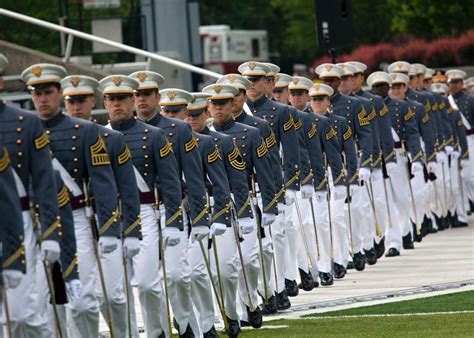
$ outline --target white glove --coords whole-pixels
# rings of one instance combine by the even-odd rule
[[[460,167],[463,169],[469,166],[469,159],[461,159],[460,163]]]
[[[325,191],[316,191],[315,194],[316,199],[318,203],[320,203],[324,202],[327,198],[327,192]]]
[[[51,264],[57,261],[60,257],[60,247],[58,242],[54,240],[46,240],[42,241],[41,246],[42,260],[46,260],[48,262],[47,263]]]
[[[346,186],[340,185],[333,187],[333,195],[335,200],[345,199],[347,195],[347,190]]]
[[[386,165],[387,174],[390,176],[393,172],[397,166],[397,163],[395,162],[387,162]]]
[[[368,181],[370,177],[370,169],[364,167],[359,169],[359,174],[358,172],[359,180],[360,182],[364,181],[368,182]]]
[[[223,235],[225,232],[227,228],[227,227],[225,224],[221,223],[212,223],[209,233],[209,236],[212,237],[213,235],[218,236]]]
[[[446,146],[445,149],[447,155],[450,155],[453,151],[453,147],[451,146]]]
[[[273,214],[267,213],[263,213],[262,216],[262,226],[265,227],[266,227],[274,223],[276,216]]]
[[[349,187],[349,192],[351,196],[354,196],[355,192],[359,189],[359,186],[355,184],[350,184]]]
[[[287,189],[285,192],[285,202],[287,206],[292,205],[294,202],[296,198],[296,192],[295,190]]]
[[[112,252],[117,249],[117,248],[120,243],[119,239],[115,237],[111,236],[103,236],[99,238],[99,245],[101,253],[102,254],[107,254]]]
[[[209,234],[209,228],[206,226],[195,226],[192,228],[191,235],[191,243],[193,243],[197,240],[198,241],[200,241],[206,238]]]
[[[254,219],[253,219],[249,217],[245,217],[243,218],[239,218],[238,222],[239,224],[240,234],[244,235],[252,233],[256,227],[256,223],[255,223]]]
[[[284,212],[285,209],[285,205],[282,203],[277,203],[277,207],[278,211],[279,214]]]
[[[23,273],[21,271],[10,269],[6,269],[2,271],[2,272],[4,287],[4,288],[9,289],[13,289],[17,287],[20,284],[23,277]]]
[[[301,186],[301,194],[303,199],[309,199],[313,196],[314,190],[313,186],[308,184]]]
[[[460,156],[460,155],[459,151],[455,150],[451,153],[451,159],[453,160],[457,160]]]
[[[140,250],[140,241],[138,238],[134,237],[126,237],[123,243],[123,253],[124,257],[128,258],[132,258],[138,254]]]
[[[80,280],[78,279],[74,279],[65,283],[68,298],[68,302],[71,303],[80,298],[82,291],[82,284]]]
[[[419,162],[413,162],[411,166],[411,167],[413,174],[419,172],[421,172],[423,169],[423,167],[421,163]]]
[[[438,163],[442,164],[447,162],[447,156],[445,152],[443,151],[439,151],[436,156],[437,160]]]
[[[431,173],[435,173],[437,169],[437,163],[432,161],[430,163],[429,161],[427,165],[428,167],[428,171]]]
[[[178,228],[174,227],[165,227],[162,231],[163,241],[163,245],[166,246],[172,247],[177,245],[180,241],[180,232]]]

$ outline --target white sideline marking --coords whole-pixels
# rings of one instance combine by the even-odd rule
[[[389,317],[398,317],[421,316],[443,315],[466,314],[474,313],[474,310],[464,310],[462,311],[453,311],[437,312],[415,313],[391,314],[377,314],[355,315],[329,316],[324,316],[308,317],[300,318],[296,317],[288,318],[286,319],[293,320],[311,320],[315,319],[320,320],[325,319],[323,320],[332,319],[345,319],[356,318]]]

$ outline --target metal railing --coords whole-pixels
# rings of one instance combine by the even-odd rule
[[[123,51],[142,56],[169,64],[176,67],[180,68],[206,76],[218,79],[223,75],[209,70],[192,65],[160,55],[120,43],[69,28],[38,19],[12,11],[0,8],[0,15],[2,15],[41,27],[67,34],[67,39],[65,53],[63,60],[64,62],[68,62],[71,56],[74,37],[99,43],[114,47]]]

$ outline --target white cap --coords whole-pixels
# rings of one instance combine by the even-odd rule
[[[392,73],[390,74],[391,80],[391,84],[402,84],[407,85],[409,81],[409,76],[403,73]]]
[[[464,71],[457,69],[454,69],[446,71],[445,76],[447,77],[448,81],[448,82],[452,80],[459,80],[459,79],[463,80],[465,79],[467,75]]]
[[[376,84],[381,83],[386,83],[390,85],[391,85],[392,80],[390,75],[388,73],[380,71],[376,71],[376,72],[371,73],[367,79],[367,84],[371,87]]]
[[[353,66],[347,63],[338,63],[337,66],[338,66],[344,71],[343,76],[353,76],[356,72],[356,68]]]
[[[263,63],[270,68],[270,72],[267,73],[266,76],[274,76],[278,73],[280,72],[280,67],[272,63]]]
[[[214,100],[233,99],[235,96],[239,91],[236,87],[232,85],[218,84],[214,84],[206,86],[202,91],[204,91],[203,92],[211,95],[208,99]]]
[[[404,61],[397,61],[392,63],[388,66],[387,71],[390,73],[399,72],[408,73],[410,69],[410,65],[408,62]]]
[[[239,65],[238,70],[243,76],[265,76],[269,73],[271,72],[271,68],[264,63],[253,61],[249,61]]]
[[[63,91],[63,96],[65,97],[85,95],[94,95],[95,91],[99,87],[99,82],[94,78],[88,76],[76,75],[71,75],[73,76],[68,76],[61,80],[60,84]]]
[[[408,73],[409,76],[415,76],[419,74],[422,74],[421,70],[418,66],[414,65],[411,65]]]
[[[467,78],[464,82],[467,88],[474,86],[474,77],[471,77]]]
[[[252,85],[251,82],[241,75],[232,73],[233,74],[228,74],[218,79],[216,83],[218,84],[222,84],[231,85],[236,87],[240,90],[246,90],[250,89]]]
[[[344,71],[338,66],[334,64],[329,63],[325,63],[320,65],[315,69],[315,71],[321,79],[322,78],[333,77],[340,78],[344,73]]]
[[[426,73],[427,67],[424,65],[420,63],[413,63],[412,66],[416,66],[418,68],[418,72],[417,75],[421,75]]]
[[[357,61],[348,61],[350,62],[346,62],[346,64],[350,64],[351,65],[356,69],[355,73],[361,73],[363,74],[367,68],[367,65],[361,62]]]
[[[430,68],[426,68],[426,71],[424,75],[425,75],[424,78],[427,79],[432,79],[433,75],[435,74],[435,70]]]
[[[441,94],[446,94],[448,91],[448,86],[445,84],[440,82],[438,83],[433,83],[431,86],[431,90],[436,93]]]
[[[129,75],[130,77],[136,79],[139,83],[139,87],[136,89],[138,90],[155,89],[159,89],[162,85],[164,83],[165,79],[161,74],[155,72],[149,71],[138,71]]]
[[[198,115],[206,108],[208,104],[208,100],[211,96],[210,94],[201,92],[194,92],[190,94],[193,96],[193,99],[189,102],[187,106],[189,116],[190,115]]]
[[[5,55],[4,55],[0,53],[0,76],[4,74],[9,64],[8,60]]]
[[[289,84],[293,79],[293,77],[287,74],[283,73],[279,73],[275,75],[275,88],[287,88]]]
[[[27,86],[33,87],[37,85],[49,83],[60,83],[61,79],[67,76],[67,72],[65,68],[59,65],[43,63],[44,64],[38,64],[32,65],[23,71],[21,75],[21,79],[27,84]]]
[[[169,88],[158,91],[161,95],[160,106],[165,106],[169,107],[186,105],[193,100],[193,96],[188,92],[184,90],[175,88]]]
[[[318,96],[329,96],[329,97],[333,95],[334,91],[330,86],[320,83],[313,83],[313,84],[309,90],[309,94],[311,97]]]
[[[291,81],[288,85],[288,89],[289,91],[296,90],[304,90],[309,91],[313,84],[313,82],[309,79],[305,77],[299,76],[294,76]]]
[[[133,94],[133,92],[139,85],[138,81],[128,76],[124,75],[111,75],[106,77],[99,81],[99,89],[104,95],[117,94]]]

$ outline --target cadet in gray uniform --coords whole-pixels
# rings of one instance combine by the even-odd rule
[[[386,257],[399,256],[402,244],[402,236],[406,236],[412,230],[410,218],[410,211],[412,208],[411,198],[408,184],[407,159],[405,154],[405,150],[410,153],[412,163],[421,161],[422,154],[420,144],[420,138],[415,119],[415,114],[411,109],[408,102],[391,99],[388,95],[392,79],[389,74],[382,72],[375,72],[368,77],[367,81],[371,88],[373,93],[382,97],[389,111],[392,123],[392,127],[394,131],[395,147],[397,162],[395,167],[387,167],[389,178],[389,190],[390,204],[394,203],[396,207],[396,214],[394,226],[388,229],[386,236],[386,243],[389,248]]]
[[[140,206],[142,237],[140,251],[132,260],[133,275],[131,284],[138,287],[142,313],[145,323],[147,337],[165,337],[164,324],[161,318],[166,314],[160,276],[159,228],[161,224],[165,256],[170,265],[178,264],[178,261],[170,261],[165,253],[174,248],[182,241],[187,242],[187,234],[183,235],[184,231],[182,215],[180,180],[176,161],[171,146],[160,128],[152,127],[137,119],[133,115],[134,100],[133,93],[139,86],[139,82],[125,75],[107,76],[100,81],[100,87],[104,95],[104,104],[109,114],[112,129],[122,133],[129,150],[135,173],[135,182],[140,191]],[[165,205],[162,215],[156,214],[153,207],[155,203],[161,212],[161,202]],[[180,334],[185,333],[189,326]]]
[[[141,236],[139,191],[136,185],[130,183],[130,179],[134,177],[134,171],[129,150],[121,133],[97,124],[100,135],[104,141],[113,171],[118,193],[120,209],[120,230],[122,242],[112,253],[101,257],[107,287],[112,320],[114,334],[118,336],[125,336],[127,332],[127,304],[125,287],[123,257],[129,261],[139,252]],[[100,83],[92,77],[74,75],[60,80],[67,112],[70,116],[92,122],[91,110],[95,105],[94,93]],[[103,301],[101,309],[103,316],[107,318],[107,312]],[[134,334],[138,335],[137,327],[133,327]]]
[[[248,181],[256,181],[262,196],[261,223],[263,227],[269,226],[274,222],[277,211],[277,196],[275,192],[275,186],[270,173],[270,165],[267,157],[267,150],[265,142],[259,133],[258,129],[235,122],[232,116],[231,108],[234,97],[211,100],[209,107],[211,115],[214,119],[214,128],[218,131],[232,136],[236,143],[244,159],[246,166]],[[240,235],[243,237],[242,250],[244,254],[244,267],[247,273],[250,294],[252,305],[248,301],[246,287],[241,273],[239,285],[241,299],[245,305],[247,311],[243,318],[255,328],[259,328],[262,324],[261,310],[259,306],[258,287],[258,278],[260,270],[260,258],[257,240],[256,225],[250,218],[239,218]],[[235,86],[216,84],[204,88],[204,92],[215,95],[224,90],[228,93],[237,94],[238,90]],[[251,190],[255,189],[252,184]],[[269,269],[265,266],[267,273]]]
[[[184,333],[188,326],[191,309],[191,270],[189,266],[187,244],[188,230],[192,227],[194,233],[199,233],[200,238],[205,238],[209,230],[210,222],[203,178],[202,162],[195,138],[192,134],[191,129],[187,124],[174,118],[186,108],[187,102],[191,97],[189,93],[176,89],[171,89],[161,93],[159,88],[165,80],[160,74],[147,71],[140,71],[129,75],[140,83],[135,93],[136,99],[135,107],[139,118],[151,125],[161,128],[172,146],[178,166],[179,176],[183,178],[182,187],[183,204],[186,210],[185,218],[190,220],[184,232],[180,233],[182,240],[177,246],[167,251],[168,260],[177,263],[167,265],[170,287],[169,285],[171,303],[180,332]],[[162,104],[160,113],[160,100]],[[189,211],[189,218],[186,217]]]
[[[52,153],[54,157],[53,166],[60,171],[62,179],[70,191],[70,199],[73,210],[78,256],[78,260],[82,290],[81,297],[68,304],[72,320],[68,329],[71,336],[94,336],[98,334],[100,304],[96,292],[98,285],[97,262],[94,253],[93,244],[95,232],[99,235],[99,244],[103,255],[111,253],[119,246],[120,229],[118,221],[117,193],[109,158],[103,140],[94,124],[69,117],[61,112],[60,105],[61,98],[60,81],[66,74],[64,67],[48,64],[36,64],[23,71],[22,76],[32,94],[37,114],[40,118],[49,138]],[[98,229],[92,229],[89,212],[85,207],[85,197],[94,194],[98,221]],[[89,195],[84,189],[88,189],[92,190]]]
[[[42,308],[42,300],[40,295],[43,291],[37,281],[37,260],[46,259],[48,263],[55,263],[60,257],[60,247],[59,243],[60,231],[60,222],[58,205],[56,195],[56,189],[47,136],[38,118],[32,113],[8,106],[0,99],[0,135],[4,146],[8,152],[14,176],[18,176],[19,180],[15,180],[22,210],[22,224],[24,228],[24,248],[18,248],[10,257],[6,257],[8,265],[20,263],[27,270],[17,288],[7,290],[7,298],[16,300],[10,303],[10,316],[14,337],[41,337],[43,332],[47,332],[47,321],[46,314],[41,312]],[[34,232],[32,216],[30,210],[30,200],[34,196],[39,206],[39,213],[41,225],[41,236],[42,242],[40,250],[37,246],[37,236]]]

